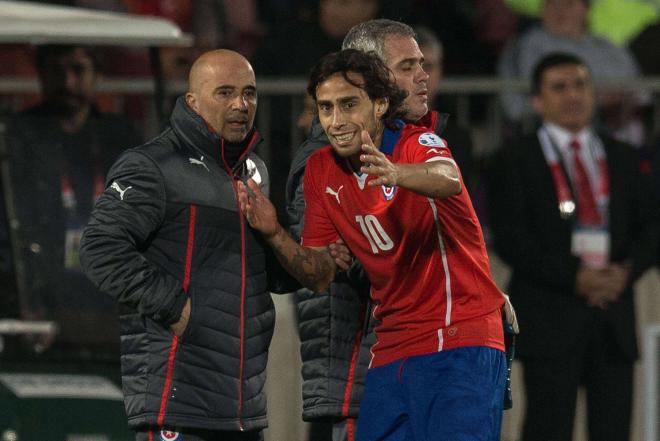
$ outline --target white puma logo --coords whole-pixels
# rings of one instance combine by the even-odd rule
[[[339,197],[339,192],[343,189],[343,185],[341,186],[340,186],[336,192],[331,188],[327,186],[325,192],[334,196],[339,204],[341,204]]]
[[[190,157],[189,159],[189,163],[203,166],[207,171],[207,172],[210,171],[206,164],[203,162],[204,156],[201,156],[199,160],[195,158]]]
[[[131,186],[129,186],[122,190],[117,181],[114,181],[111,186],[111,188],[116,190],[120,195],[120,198],[123,202],[125,192],[129,189],[133,187]]]
[[[441,151],[435,148],[431,148],[427,150],[427,154],[432,153],[440,154],[441,152]]]

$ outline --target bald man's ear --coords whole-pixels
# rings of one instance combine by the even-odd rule
[[[185,96],[185,99],[187,104],[195,113],[199,114],[199,109],[197,101],[195,95],[191,92],[187,92]]]

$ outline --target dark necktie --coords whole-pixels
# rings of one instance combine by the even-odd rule
[[[585,225],[601,225],[601,217],[597,208],[593,192],[591,188],[587,172],[585,167],[580,157],[580,150],[581,146],[579,140],[573,139],[570,144],[572,151],[574,177],[574,185],[577,197],[578,217],[580,224]]]

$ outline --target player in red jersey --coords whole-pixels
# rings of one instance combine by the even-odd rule
[[[263,234],[286,269],[308,288],[321,292],[326,290],[338,269],[329,246],[341,237],[364,267],[372,284],[371,295],[377,305],[373,315],[380,321],[358,423],[358,440],[498,440],[506,372],[501,315],[504,297],[492,281],[483,236],[467,192],[462,189],[462,179],[445,142],[427,129],[393,119],[404,95],[392,81],[391,74],[377,57],[351,49],[325,56],[313,70],[308,91],[316,100],[320,121],[332,145],[313,153],[305,170],[305,225],[300,246],[279,226],[273,206],[252,181],[238,187],[241,206],[251,226]]]

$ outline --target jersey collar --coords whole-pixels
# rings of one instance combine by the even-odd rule
[[[383,153],[387,155],[392,155],[394,148],[400,137],[403,128],[405,124],[402,120],[398,119],[394,121],[394,130],[389,128],[385,127],[383,134],[381,145],[379,150]]]

